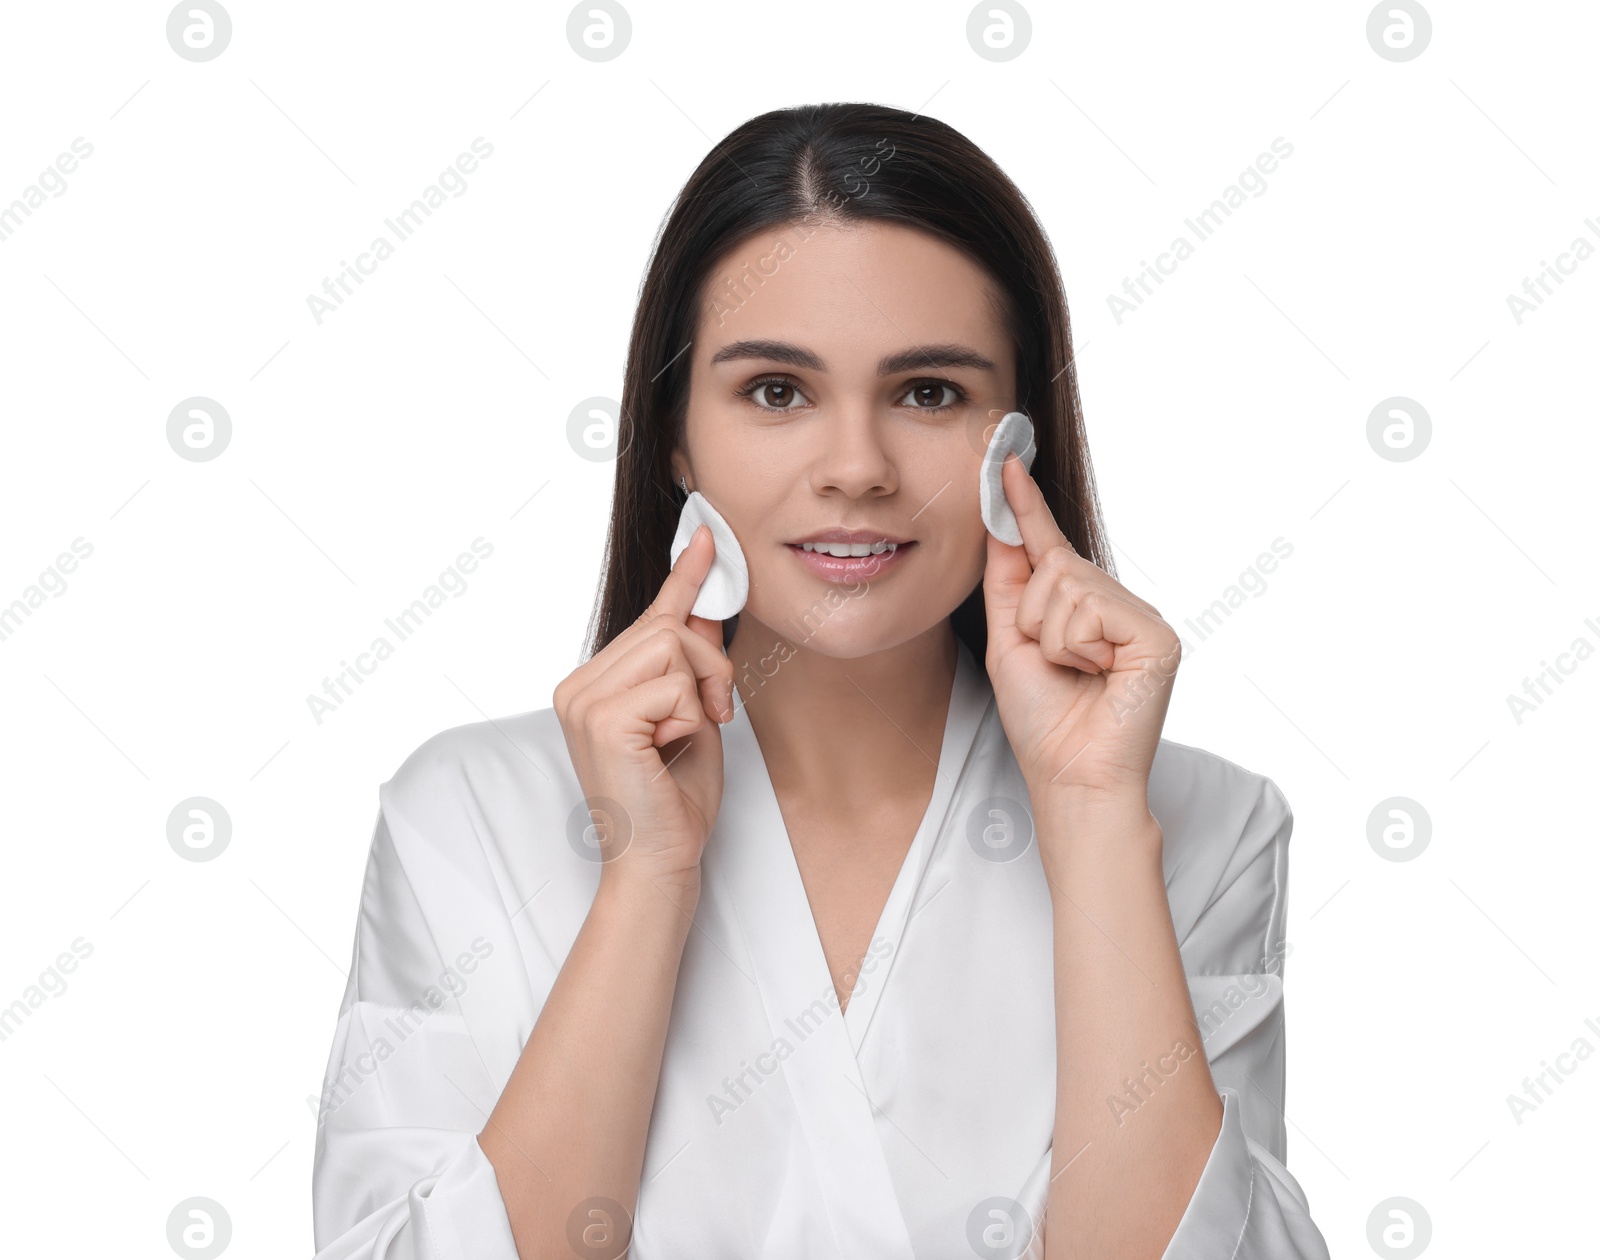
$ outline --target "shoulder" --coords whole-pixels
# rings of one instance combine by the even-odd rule
[[[1150,809],[1163,831],[1163,867],[1175,928],[1188,971],[1255,972],[1268,967],[1274,949],[1281,951],[1287,893],[1287,850],[1294,819],[1286,796],[1272,779],[1210,751],[1162,738],[1152,764],[1149,792]]]
[[[380,809],[364,880],[351,993],[364,1001],[416,1010],[419,993],[436,1012],[427,1025],[435,1056],[465,1047],[468,1063],[504,1083],[537,1013],[526,1004],[554,979],[546,964],[564,957],[588,908],[575,879],[594,878],[568,843],[563,823],[580,796],[555,710],[545,709],[469,723],[436,732],[420,742],[379,787]],[[444,1035],[457,1025],[443,1016],[440,994],[448,995],[448,1010],[466,1021],[467,1040]],[[538,903],[538,915],[521,913],[553,877],[559,882]],[[421,1052],[411,1071],[429,1069],[426,1051]]]
[[[1166,815],[1188,832],[1207,823],[1224,827],[1231,819],[1244,823],[1253,813],[1282,820],[1292,816],[1288,801],[1276,783],[1266,775],[1241,766],[1215,752],[1161,738],[1152,764],[1150,791],[1151,808],[1159,819]]]
[[[574,807],[582,801],[563,733],[553,706],[443,729],[422,741],[379,788],[380,802],[392,828],[397,825],[440,844],[475,833],[481,842],[502,831],[512,819],[548,818],[551,808]]]

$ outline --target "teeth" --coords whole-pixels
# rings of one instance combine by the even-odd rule
[[[894,552],[899,544],[884,542],[870,544],[816,543],[807,542],[800,545],[805,550],[841,558],[861,557]]]

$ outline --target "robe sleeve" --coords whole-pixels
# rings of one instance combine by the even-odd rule
[[[469,1096],[485,1097],[486,1070],[446,977],[452,974],[395,847],[385,811],[380,812],[363,881],[351,968],[339,1011],[320,1104],[313,1173],[314,1260],[519,1260],[494,1169],[476,1140],[487,1118]]]
[[[1272,780],[1263,778],[1260,797],[1251,811],[1217,888],[1179,946],[1189,971],[1189,958],[1223,959],[1232,972],[1186,975],[1210,1070],[1224,1108],[1220,1131],[1185,1211],[1163,1255],[1163,1260],[1330,1260],[1326,1242],[1311,1217],[1307,1197],[1285,1166],[1285,1026],[1282,973],[1285,942],[1287,847],[1294,820],[1287,802]]]

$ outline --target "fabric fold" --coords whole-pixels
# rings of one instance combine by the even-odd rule
[[[682,950],[645,1145],[629,1260],[963,1256],[980,1242],[1043,1257],[1057,1078],[1052,899],[1034,835],[1027,786],[1006,737],[987,675],[962,643],[932,797],[885,904],[843,1013],[760,745],[743,713],[723,730],[725,796],[702,858],[705,879]],[[593,820],[556,714],[549,708],[449,729],[422,743],[382,787],[356,918],[352,959],[324,1078],[312,1177],[316,1260],[518,1260],[493,1166],[477,1144],[593,904],[602,869],[584,833]],[[1149,805],[1162,830],[1165,890],[1204,1055],[1223,1106],[1223,1124],[1167,1250],[1168,1260],[1328,1260],[1304,1194],[1286,1168],[1284,979],[1287,849],[1293,816],[1272,780],[1204,751],[1162,739],[1151,769]],[[884,716],[840,738],[899,739],[894,697],[879,697]],[[606,1105],[605,1081],[595,1082],[594,1107]]]

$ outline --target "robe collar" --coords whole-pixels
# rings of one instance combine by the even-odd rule
[[[868,1096],[857,1058],[885,987],[892,983],[912,905],[936,844],[946,843],[947,818],[976,737],[994,703],[991,683],[965,643],[957,638],[958,656],[931,798],[869,941],[879,952],[871,974],[861,979],[843,1014],[839,1009],[828,966],[764,756],[742,704],[722,732],[726,770],[723,799],[702,860],[713,888],[743,937],[774,1037],[786,1040],[793,1052],[783,1059],[783,1068],[843,1253],[893,1260],[913,1260],[909,1232],[900,1213],[876,1122],[877,1107]]]

